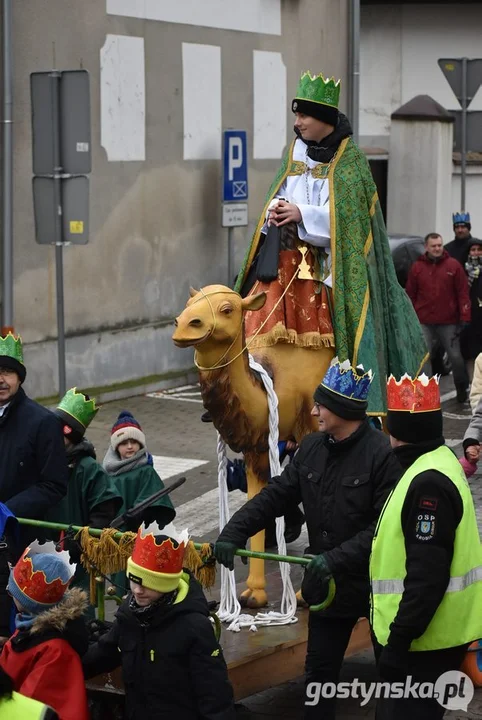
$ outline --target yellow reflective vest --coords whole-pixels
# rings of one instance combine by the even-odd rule
[[[377,641],[382,645],[387,645],[391,624],[397,615],[403,592],[406,573],[406,560],[405,541],[401,521],[402,508],[412,480],[423,471],[436,470],[447,476],[455,484],[463,503],[463,516],[456,531],[453,557],[450,570],[450,579],[443,599],[424,634],[412,641],[410,651],[434,650],[458,646],[482,638],[482,551],[473,501],[470,489],[460,464],[451,450],[444,445],[419,457],[406,471],[388,498],[380,515],[373,542],[370,563],[371,597],[371,624]],[[422,511],[419,521],[423,522],[426,511]]]
[[[45,720],[58,716],[53,714],[52,709],[43,703],[15,692],[13,692],[11,698],[7,699],[0,699],[0,716],[1,720]]]

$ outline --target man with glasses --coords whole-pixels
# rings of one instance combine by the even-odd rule
[[[4,337],[0,337],[0,503],[4,503],[10,512],[19,517],[42,519],[48,509],[57,503],[66,494],[68,471],[61,424],[53,413],[28,397],[22,387],[26,377],[21,338],[10,333]],[[8,543],[3,535],[0,539],[0,565],[7,560],[16,562],[15,551],[11,546],[13,542]],[[0,643],[9,634],[7,617],[0,610]],[[24,526],[20,528],[19,547],[23,549],[32,537],[28,527]],[[0,587],[0,593],[5,591]]]
[[[247,540],[276,518],[285,514],[287,509],[302,503],[309,537],[309,553],[315,556],[308,566],[302,585],[302,597],[311,606],[324,600],[328,578],[335,577],[336,593],[333,605],[321,612],[310,612],[306,668],[307,691],[312,683],[336,683],[352,630],[359,617],[369,617],[369,582],[368,569],[370,549],[377,519],[388,494],[400,476],[401,468],[391,451],[388,436],[373,427],[366,413],[368,393],[372,379],[371,371],[365,372],[362,366],[352,368],[348,360],[340,364],[336,358],[314,393],[313,415],[317,417],[320,432],[311,433],[303,439],[296,455],[284,471],[237,512],[221,532],[214,549],[216,560],[231,569],[236,548],[244,548]],[[321,697],[316,705],[309,704],[310,696],[308,692],[304,718],[335,719],[335,700]]]

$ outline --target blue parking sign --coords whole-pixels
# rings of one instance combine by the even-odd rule
[[[247,135],[246,131],[238,130],[225,130],[223,136],[223,202],[234,202],[248,199],[248,175],[247,152]]]

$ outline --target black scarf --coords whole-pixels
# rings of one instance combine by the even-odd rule
[[[318,144],[314,141],[307,141],[302,138],[297,128],[294,128],[295,133],[308,147],[308,157],[317,162],[328,163],[333,157],[343,139],[353,134],[352,128],[348,119],[344,114],[339,113],[337,125],[333,131]]]

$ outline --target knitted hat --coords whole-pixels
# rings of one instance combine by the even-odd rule
[[[130,412],[122,410],[112,428],[111,435],[111,447],[115,452],[119,444],[129,439],[138,441],[143,449],[146,445],[146,439],[141,427]]]
[[[312,76],[310,72],[305,72],[301,76],[296,93],[296,95],[292,102],[292,111],[302,113],[308,115],[333,126],[337,126],[338,116],[338,106],[340,91],[340,80],[335,82],[334,78],[325,79],[322,74]]]
[[[324,378],[314,393],[314,401],[325,407],[339,417],[348,420],[361,420],[365,418],[368,404],[367,399],[368,393],[373,377],[371,370],[365,372],[363,366],[357,366],[354,370],[348,359],[340,364],[338,358],[334,358]]]
[[[398,381],[391,375],[387,384],[387,428],[391,436],[400,441],[412,444],[417,444],[439,439],[443,437],[443,423],[439,387],[439,375],[431,378],[424,374],[414,379],[406,374]]]
[[[156,591],[163,593],[171,592],[177,588],[183,571],[183,563],[185,551],[189,540],[188,530],[178,531],[171,522],[161,530],[155,521],[147,527],[145,523],[139,528],[131,557],[127,560],[127,577],[134,582]]]
[[[34,541],[24,552],[18,562],[11,570],[7,587],[9,592],[19,603],[26,612],[36,615],[58,604],[62,599],[75,572],[76,564],[69,564],[69,553],[65,551],[57,552],[53,541],[41,545],[38,541]]]
[[[482,246],[482,239],[474,238],[472,237],[468,239],[467,246],[469,250],[474,246]]]
[[[20,336],[15,336],[10,332],[5,336],[0,338],[0,366],[15,371],[18,375],[22,384],[25,380],[26,376],[26,369],[24,363],[23,355],[22,340]]]
[[[79,443],[82,439],[88,426],[97,413],[99,408],[95,407],[95,399],[90,399],[89,395],[78,392],[76,388],[71,388],[64,396],[57,407],[54,412],[63,423],[63,434],[75,444]]]

